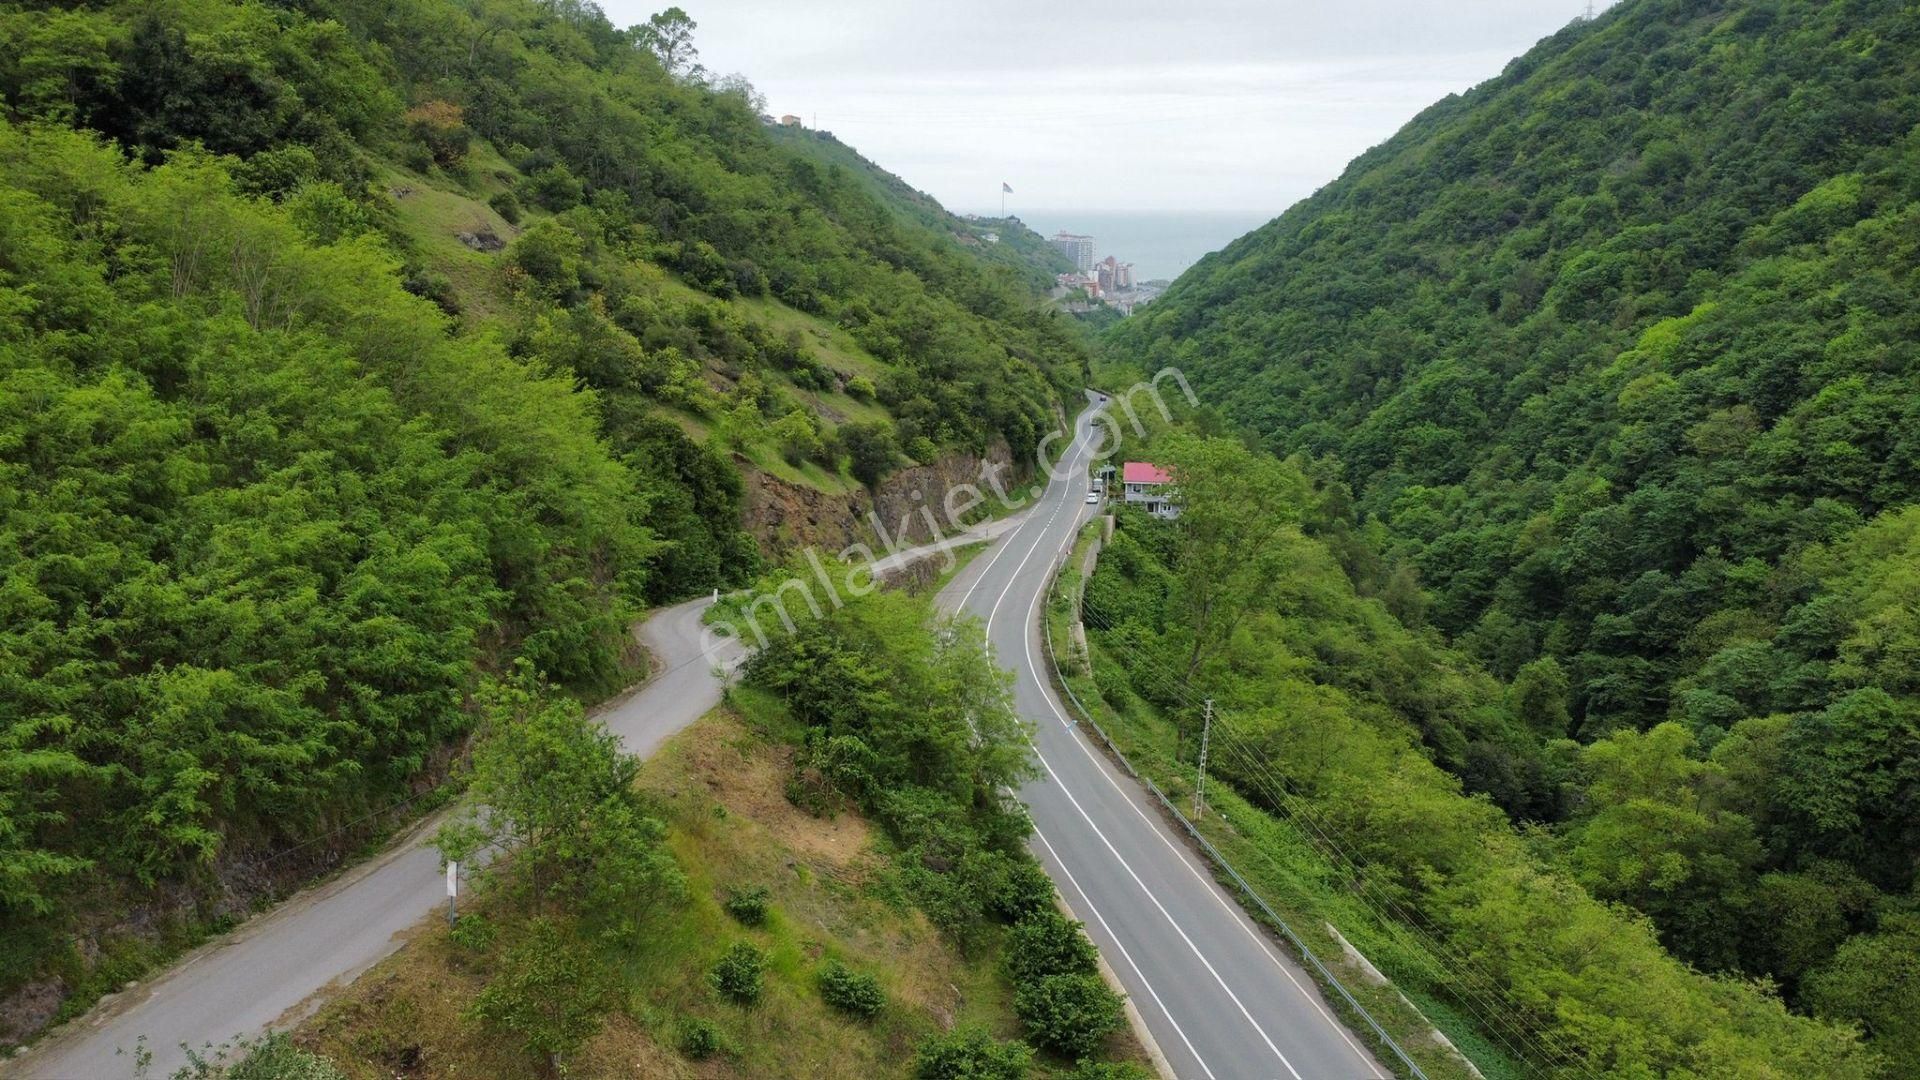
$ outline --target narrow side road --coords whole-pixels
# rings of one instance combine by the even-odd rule
[[[437,851],[425,845],[442,818],[438,815],[421,823],[378,856],[292,898],[192,952],[163,973],[106,1002],[34,1045],[25,1055],[0,1062],[0,1076],[55,1080],[108,1080],[133,1076],[135,1049],[142,1034],[153,1057],[149,1075],[162,1078],[187,1063],[179,1046],[217,1045],[291,1023],[331,984],[345,984],[403,945],[406,932],[445,904],[445,879]],[[714,665],[730,669],[743,658],[739,647],[725,642],[708,657],[701,617],[711,601],[703,598],[654,612],[636,631],[658,665],[650,681],[596,714],[631,753],[645,756],[719,704],[722,688]],[[1021,515],[989,522],[949,540],[955,546],[989,540],[1017,528]],[[875,563],[881,573],[943,553],[940,544],[906,550]]]

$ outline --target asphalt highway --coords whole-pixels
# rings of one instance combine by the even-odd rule
[[[1075,440],[1054,469],[1055,478],[1016,529],[971,564],[942,593],[943,606],[979,617],[997,661],[1015,673],[1014,699],[1019,712],[1036,726],[1033,745],[1043,774],[1020,791],[1036,826],[1035,851],[1125,989],[1167,1064],[1180,1080],[1353,1080],[1390,1076],[1335,1017],[1310,977],[1249,919],[1151,805],[1149,795],[1094,748],[1053,691],[1039,624],[1048,583],[1082,524],[1101,508],[1087,504],[1086,462],[1096,449],[1093,424],[1097,406],[1077,419]]]
[[[1334,1017],[1305,972],[1273,946],[1150,806],[1147,794],[1099,755],[1072,722],[1051,688],[1037,625],[1049,577],[1088,515],[1086,463],[1092,450],[1092,408],[1078,418],[1075,438],[1031,510],[976,529],[970,539],[998,539],[994,548],[973,561],[940,595],[944,608],[978,615],[998,660],[1015,672],[1014,703],[1037,726],[1033,744],[1043,775],[1021,790],[1037,828],[1034,849],[1119,980],[1168,1069],[1182,1080],[1351,1080],[1388,1075]],[[436,852],[422,844],[439,822],[425,821],[381,855],[299,895],[193,952],[158,977],[116,995],[0,1067],[2,1076],[86,1080],[133,1076],[137,1039],[154,1054],[149,1075],[164,1076],[186,1062],[178,1044],[214,1045],[295,1021],[328,986],[347,982],[404,944],[406,932],[445,904],[445,880]],[[704,598],[658,612],[638,630],[658,664],[650,682],[598,714],[631,752],[646,755],[720,702],[719,669],[738,663],[737,647],[713,649],[701,623]]]

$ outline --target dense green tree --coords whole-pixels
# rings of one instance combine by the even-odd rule
[[[1896,1076],[1920,1066],[1920,920],[1909,914],[1883,919],[1880,931],[1851,938],[1835,952],[1831,961],[1807,976],[1806,997],[1814,1009],[1823,1015],[1861,1023],[1889,1058]]]
[[[663,826],[643,815],[632,790],[639,760],[621,751],[618,737],[586,716],[576,701],[550,693],[523,670],[516,681],[489,683],[481,688],[482,718],[472,756],[468,792],[475,804],[462,817],[443,826],[435,841],[447,860],[471,863],[477,854],[513,853],[486,863],[481,875],[524,895],[538,912],[553,898],[591,898],[595,909],[614,904],[625,917],[636,917],[653,898],[678,891],[682,879],[661,844]]]
[[[547,917],[532,920],[526,938],[503,960],[501,973],[485,985],[468,1010],[471,1016],[520,1040],[526,1051],[538,1057],[546,1075],[560,1074],[565,1060],[600,1029],[607,1006],[607,989],[592,957],[560,927]]]

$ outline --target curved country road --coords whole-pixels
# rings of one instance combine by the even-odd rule
[[[1015,672],[1014,703],[1036,727],[1034,746],[1043,774],[1021,790],[1037,828],[1035,851],[1125,989],[1169,1069],[1182,1080],[1355,1080],[1388,1076],[1330,1012],[1310,979],[1252,923],[1146,801],[1145,793],[1098,754],[1070,720],[1047,680],[1037,618],[1050,575],[1092,509],[1085,502],[1095,407],[1080,415],[1072,443],[1036,506],[1017,516],[991,522],[950,543],[1002,537],[994,550],[971,563],[939,595],[942,608],[978,615],[998,660]],[[301,894],[195,951],[158,977],[112,999],[0,1066],[0,1076],[84,1080],[132,1076],[135,1041],[144,1033],[153,1056],[151,1075],[164,1076],[185,1062],[177,1044],[217,1044],[293,1020],[326,986],[350,980],[401,946],[406,931],[444,904],[444,879],[436,852],[422,844],[439,820],[426,820],[383,854]],[[646,755],[720,702],[715,662],[730,668],[740,657],[731,646],[703,655],[702,599],[657,612],[638,631],[661,668],[646,685],[598,713],[631,752]],[[940,552],[936,546],[885,559],[882,569]]]
[[[437,851],[424,845],[444,816],[437,815],[420,823],[382,854],[292,898],[192,952],[158,976],[114,997],[35,1044],[25,1055],[0,1061],[0,1076],[53,1080],[111,1080],[133,1076],[133,1054],[142,1034],[153,1057],[148,1075],[162,1078],[187,1063],[179,1046],[218,1045],[294,1021],[328,985],[349,981],[403,945],[406,932],[445,905],[445,879]],[[742,657],[738,647],[723,641],[707,656],[701,616],[711,601],[704,598],[657,611],[637,631],[659,668],[638,690],[599,709],[597,715],[631,753],[645,756],[716,706],[722,695],[714,664],[731,668]],[[989,540],[1018,526],[1019,516],[985,523],[949,539],[948,546]],[[874,564],[881,573],[942,553],[940,544],[906,550]]]

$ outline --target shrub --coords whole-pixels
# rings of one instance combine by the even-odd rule
[[[564,165],[557,163],[532,173],[525,179],[523,186],[531,202],[552,212],[559,213],[578,205],[584,197],[583,185]]]
[[[676,1040],[678,1051],[690,1060],[706,1060],[723,1049],[723,1040],[718,1028],[711,1022],[701,1018],[687,1018],[680,1023]]]
[[[183,1045],[188,1064],[169,1075],[171,1080],[345,1080],[345,1073],[328,1059],[294,1045],[286,1032],[273,1032],[257,1040],[242,1039],[200,1051]],[[150,1054],[143,1035],[138,1042],[135,1058],[135,1076],[147,1076]]]
[[[459,917],[448,934],[452,942],[464,949],[483,953],[490,949],[496,937],[497,927],[483,915],[469,914]]]
[[[763,989],[763,977],[767,962],[764,952],[749,943],[743,941],[734,943],[709,972],[709,981],[718,993],[740,1004],[751,1004],[757,1001]]]
[[[853,971],[836,960],[827,963],[819,973],[818,983],[822,999],[830,1006],[843,1012],[869,1020],[879,1013],[885,1002],[884,993],[873,975]]]
[[[1039,913],[1054,913],[1053,902],[1055,894],[1054,884],[1037,862],[1028,857],[1019,857],[1011,860],[1004,875],[996,885],[991,896],[990,905],[995,915],[1010,922],[1017,922]]]
[[[729,890],[723,905],[728,914],[744,926],[759,927],[765,925],[769,904],[769,890],[763,886],[754,886],[749,888]]]
[[[849,454],[851,471],[855,478],[870,487],[876,486],[893,464],[898,453],[891,425],[884,421],[847,423],[839,431],[841,442]]]
[[[1122,1018],[1122,999],[1108,988],[1095,974],[1060,974],[1046,977],[1019,987],[1015,993],[1014,1007],[1030,1038],[1037,1044],[1072,1058],[1088,1056],[1120,1025]]]
[[[518,197],[512,190],[504,190],[492,196],[489,200],[489,206],[509,224],[518,224],[522,214],[522,207]]]
[[[600,1029],[606,996],[600,972],[595,969],[592,956],[552,919],[535,919],[528,936],[507,954],[500,971],[473,1001],[468,1014],[487,1026],[519,1037],[527,1053],[555,1059],[573,1053]]]
[[[454,169],[463,164],[470,146],[472,132],[465,124],[461,107],[446,101],[437,100],[427,102],[408,110],[404,117],[410,134],[429,154],[433,162],[445,169]]]
[[[996,1040],[981,1028],[968,1027],[930,1036],[921,1043],[916,1053],[913,1074],[917,1080],[1024,1080],[1033,1057],[1032,1049],[1022,1043]]]
[[[1017,987],[1024,987],[1050,976],[1063,975],[1091,975],[1097,970],[1097,953],[1082,931],[1081,924],[1067,919],[1056,911],[1042,910],[1032,914],[1015,925],[1010,932],[1005,950],[1005,961],[1009,974]]]
[[[875,385],[871,378],[863,374],[853,376],[846,384],[845,390],[849,395],[862,400],[873,400],[877,394]]]

